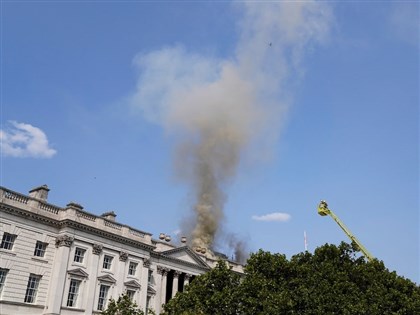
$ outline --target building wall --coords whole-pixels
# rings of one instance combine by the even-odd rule
[[[22,218],[17,218],[1,214],[0,225],[0,239],[2,239],[4,233],[8,233],[17,235],[12,250],[0,249],[0,268],[9,269],[6,278],[7,284],[3,288],[1,294],[1,301],[10,301],[13,305],[13,314],[33,314],[32,307],[28,308],[23,303],[30,274],[40,275],[41,279],[39,284],[37,297],[35,305],[41,307],[46,304],[48,288],[51,277],[51,273],[55,255],[55,250],[54,243],[56,235],[47,229],[42,229],[33,222],[29,220],[23,222]],[[36,241],[41,241],[47,243],[46,251],[43,257],[34,256],[34,253]],[[6,314],[5,306],[0,304],[1,314]]]
[[[31,191],[29,197],[0,186],[0,241],[5,233],[17,235],[12,249],[0,249],[0,268],[8,271],[0,295],[0,313],[4,315],[9,314],[30,315],[43,314],[100,314],[98,307],[101,285],[109,287],[104,306],[110,297],[116,298],[128,290],[133,291],[133,299],[141,309],[146,310],[146,306],[160,313],[162,305],[188,284],[190,278],[205,272],[215,265],[217,258],[208,253],[204,255],[196,252],[186,246],[178,247],[164,241],[153,240],[151,234],[116,222],[114,213],[98,216],[84,211],[82,206],[72,203],[62,208],[47,203],[48,187],[42,186]],[[24,302],[30,274],[41,277],[34,302]],[[72,281],[79,284],[77,295],[72,304],[68,305],[69,293]],[[37,241],[47,244],[44,257],[34,256],[35,246]],[[75,257],[78,248],[84,251],[83,260],[76,262]],[[104,268],[104,256],[112,257],[111,268]],[[134,275],[129,275],[130,262],[137,264]],[[230,262],[234,270],[241,272],[243,266]]]

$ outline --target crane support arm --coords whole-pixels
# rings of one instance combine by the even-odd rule
[[[351,232],[339,218],[329,209],[327,204],[325,201],[321,201],[318,207],[318,213],[322,216],[330,215],[334,220],[346,234],[350,239],[352,242],[356,243],[366,258],[371,262],[374,258],[370,253],[363,245]]]

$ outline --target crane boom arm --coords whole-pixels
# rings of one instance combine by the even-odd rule
[[[322,216],[330,215],[334,220],[346,234],[350,239],[353,242],[357,244],[357,245],[365,256],[371,262],[374,258],[370,253],[363,245],[351,232],[339,218],[329,209],[327,204],[325,201],[321,201],[318,207],[318,213]]]

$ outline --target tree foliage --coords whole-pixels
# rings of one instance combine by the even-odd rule
[[[117,300],[111,299],[113,298],[110,299],[106,310],[102,311],[101,315],[144,315],[144,312],[142,310],[138,309],[137,304],[131,300],[131,298],[126,294],[122,294],[124,295],[119,296]]]
[[[224,261],[219,261],[216,267],[205,274],[195,278],[193,282],[185,289],[184,293],[179,293],[165,305],[165,314],[182,315],[202,315],[206,314],[219,315],[234,315],[238,299],[239,298],[235,289],[239,287],[240,283],[240,278],[239,274],[232,273]]]
[[[288,260],[285,255],[275,254],[261,250],[251,255],[245,268],[245,274],[241,279],[238,274],[231,272],[224,262],[219,262],[216,268],[203,275],[196,278],[184,292],[180,293],[165,306],[165,315],[200,315],[226,314],[257,315],[299,314],[322,315],[329,314],[360,315],[364,314],[375,315],[401,314],[408,315],[420,314],[420,287],[411,281],[389,271],[381,261],[375,260],[368,262],[357,254],[357,248],[344,242],[337,246],[327,244],[316,249],[313,254],[306,252],[298,254]]]

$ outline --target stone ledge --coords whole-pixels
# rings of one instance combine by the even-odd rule
[[[30,303],[18,302],[12,301],[0,300],[0,304],[6,304],[20,306],[28,307],[39,308],[43,309],[44,307],[44,305],[34,304]]]
[[[48,260],[38,257],[31,257],[31,261],[32,260],[43,263],[48,263]]]
[[[18,255],[14,252],[10,250],[2,249],[0,249],[0,253],[5,254],[11,256],[15,256]]]
[[[76,308],[64,306],[60,308],[62,309],[71,311],[80,312],[85,312],[85,309]]]

